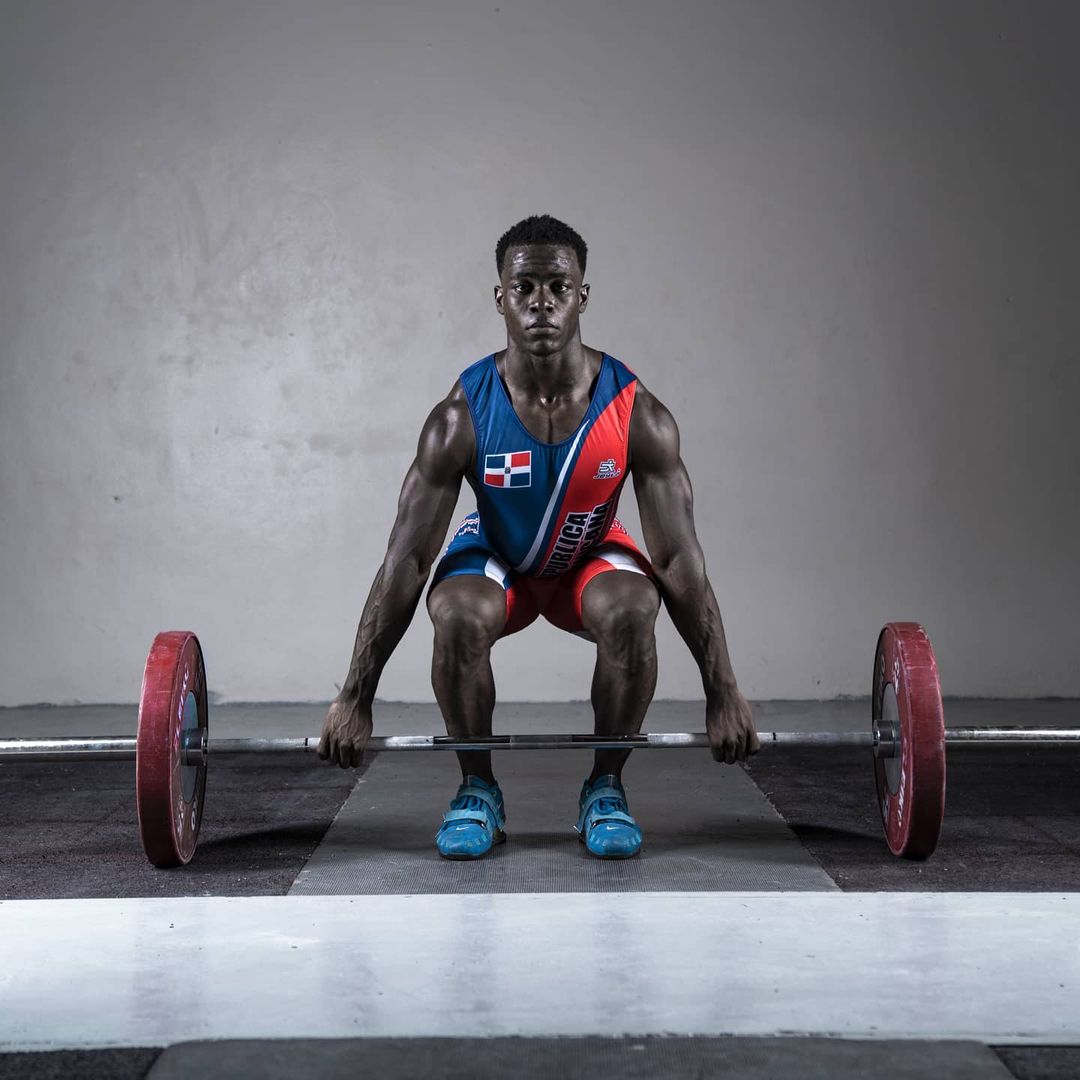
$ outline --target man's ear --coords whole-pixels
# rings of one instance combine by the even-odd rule
[[[496,285],[494,288],[494,296],[496,308],[500,315],[504,314],[503,305],[504,291],[502,285]]]
[[[583,283],[579,291],[579,310],[583,311],[586,309],[590,293],[591,286],[587,283]]]

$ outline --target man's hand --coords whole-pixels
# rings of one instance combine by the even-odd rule
[[[363,753],[373,729],[372,709],[353,699],[343,700],[335,700],[331,705],[326,716],[318,749],[318,758],[338,764],[342,768],[356,767],[361,764]]]
[[[730,763],[746,760],[748,756],[758,752],[760,745],[753,722],[751,706],[739,690],[734,688],[725,694],[721,703],[707,705],[706,727],[715,760]]]

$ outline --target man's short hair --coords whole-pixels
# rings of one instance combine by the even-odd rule
[[[495,250],[497,271],[501,279],[507,249],[514,247],[538,245],[547,245],[573,248],[576,254],[581,272],[585,272],[587,252],[587,246],[584,240],[572,227],[548,214],[530,216],[516,223],[500,237]]]

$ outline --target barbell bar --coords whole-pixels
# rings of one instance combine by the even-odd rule
[[[430,751],[699,749],[710,748],[709,736],[699,733],[643,733],[621,736],[525,733],[466,739],[429,735],[371,736],[366,749],[371,752]],[[134,761],[137,757],[137,738],[130,736],[100,736],[96,737],[0,738],[0,763],[109,761]],[[186,766],[199,766],[213,754],[259,754],[281,752],[316,752],[321,736],[256,738],[207,738],[206,729],[196,729],[198,736],[181,739],[181,762]],[[1080,745],[1080,729],[969,726],[946,728],[945,741],[948,746],[967,746],[986,743],[1001,747]],[[762,750],[774,745],[805,748],[868,747],[879,757],[895,757],[897,744],[891,734],[880,730],[867,732],[758,731]]]
[[[160,868],[187,864],[194,854],[203,812],[206,774],[209,755],[317,750],[319,737],[209,739],[205,666],[197,636],[187,631],[165,631],[156,636],[144,667],[137,735],[1,739],[0,763],[117,760],[136,761],[136,799],[141,840],[149,860]],[[936,660],[926,631],[916,622],[888,622],[878,636],[873,673],[871,730],[862,732],[760,732],[761,746],[858,747],[872,749],[880,813],[888,846],[895,855],[918,860],[930,856],[938,843],[944,813],[946,745],[1030,746],[1080,744],[1080,729],[1013,727],[945,728]],[[710,748],[704,733],[654,733],[622,736],[551,734],[514,734],[464,740],[432,735],[373,736],[366,745],[369,751],[424,751],[656,749]]]

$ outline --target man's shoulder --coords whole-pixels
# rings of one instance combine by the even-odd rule
[[[635,416],[641,416],[643,423],[648,422],[652,423],[663,420],[665,416],[670,417],[670,413],[662,403],[645,385],[638,376],[636,383],[634,396],[635,410]]]
[[[496,354],[490,353],[468,365],[456,379],[448,395],[434,407],[429,417],[429,425],[434,421],[445,427],[448,433],[453,432],[463,425],[469,437],[473,434],[470,409],[470,390],[475,395],[477,391],[477,383],[482,377]]]
[[[442,424],[452,426],[469,417],[469,410],[467,397],[461,379],[457,378],[447,396],[436,404],[431,412],[429,420],[435,420]]]
[[[635,393],[634,411],[631,422],[629,437],[632,460],[640,467],[669,460],[673,452],[677,457],[679,450],[679,431],[673,416],[666,406],[639,381]]]
[[[418,456],[424,461],[439,462],[441,466],[458,465],[463,468],[467,466],[474,449],[474,435],[470,412],[459,379],[445,398],[434,406],[428,416],[420,436]]]

